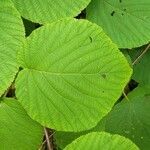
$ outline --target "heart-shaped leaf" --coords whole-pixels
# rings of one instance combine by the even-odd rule
[[[17,97],[30,116],[45,126],[58,130],[67,131],[79,131],[88,129],[94,127],[111,109],[115,102],[120,96],[124,87],[129,80],[132,71],[123,55],[119,51],[116,46],[112,43],[99,26],[96,25],[84,20],[69,19],[52,23],[41,28],[32,33],[30,37],[27,40],[19,59],[24,70],[20,72],[16,83],[17,93]]]

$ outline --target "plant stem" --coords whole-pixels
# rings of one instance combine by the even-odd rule
[[[46,139],[47,145],[48,150],[53,150],[53,149],[50,142],[47,129],[45,127],[44,130]]]
[[[123,90],[123,94],[125,98],[125,99],[129,101],[129,99],[124,91]]]
[[[38,149],[41,150],[42,150],[43,145],[45,144],[47,140],[45,139],[41,145],[42,146]],[[55,133],[54,131],[50,136],[49,134],[49,140]]]
[[[147,47],[145,49],[135,60],[132,64],[133,65],[135,65],[143,56],[149,49],[150,47],[150,42]]]

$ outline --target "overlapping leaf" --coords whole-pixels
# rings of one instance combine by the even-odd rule
[[[42,23],[52,22],[63,18],[70,17],[74,17],[77,15],[89,4],[90,0],[29,0],[13,0],[14,3],[16,7],[24,18],[28,19],[34,22],[40,23],[44,24]]]
[[[112,135],[108,133],[104,132],[94,132],[86,135],[82,136],[74,141],[65,148],[64,150],[85,150],[83,149],[89,150],[93,149],[94,150],[128,150],[139,150],[139,148],[133,143],[130,140],[118,135]]]
[[[105,131],[105,116],[95,127],[89,130],[84,131],[80,132],[70,132],[56,131],[54,135],[54,139],[55,143],[57,146],[58,147],[61,149],[63,149],[69,144],[73,142],[73,141],[81,136],[85,135],[91,132],[98,132]]]
[[[134,142],[143,150],[148,150],[150,145],[149,146],[150,140],[150,129],[149,131],[150,125],[149,120],[150,116],[149,109],[150,111],[149,99],[150,95],[149,88],[147,87],[141,87],[130,93],[128,97],[130,101],[127,101],[125,98],[121,104],[117,104],[109,115],[107,115],[103,121],[104,122],[99,122],[97,126],[91,130],[89,131],[75,133],[65,132],[56,132],[55,138],[56,140],[57,145],[62,149],[68,144],[80,136],[92,131],[96,131],[97,132],[101,131],[105,131],[117,134],[128,137],[129,138]]]
[[[92,0],[87,10],[87,18],[91,21],[96,23],[102,27],[105,31],[117,45],[121,48],[128,48],[137,47],[146,44],[150,41],[150,6],[150,1],[148,0]]]
[[[134,79],[140,84],[138,85],[149,85],[150,83],[150,47],[144,55],[142,55],[142,57],[134,64],[133,69],[134,69],[133,78]],[[146,50],[145,45],[144,47],[132,50],[129,51],[129,53],[131,57],[133,62]]]
[[[149,150],[150,144],[150,88],[148,87],[142,87],[138,88],[134,91],[130,93],[128,97],[130,99],[128,100],[124,99],[121,103],[115,106],[112,112],[108,115],[106,123],[106,131],[113,133],[122,135],[131,139],[134,143],[138,145],[141,150]]]
[[[24,70],[20,72],[17,81],[17,97],[30,116],[45,126],[58,130],[67,131],[79,131],[88,129],[94,127],[100,120],[100,119],[110,111],[115,102],[120,96],[124,87],[130,78],[131,72],[129,65],[124,57],[117,48],[109,39],[105,34],[100,27],[87,21],[82,20],[80,21],[72,19],[60,21],[44,26],[32,33],[30,37],[27,40],[19,59]]]
[[[0,2],[0,97],[9,86],[14,79],[16,73],[18,69],[18,67],[16,61],[17,52],[20,48],[21,47],[24,36],[24,31],[22,22],[20,16],[16,10],[11,2],[7,0],[3,1]]]
[[[14,149],[21,150],[35,150],[39,148],[42,141],[43,132],[42,134],[42,128],[38,123],[34,121],[27,115],[25,111],[19,103],[19,102],[13,99],[5,99],[1,101],[0,102],[0,149],[3,150],[16,150]]]

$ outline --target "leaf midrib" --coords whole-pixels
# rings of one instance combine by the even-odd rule
[[[67,76],[75,76],[80,75],[78,76],[83,75],[90,75],[88,76],[92,75],[91,76],[99,75],[100,77],[100,74],[103,74],[99,72],[95,73],[97,72],[93,73],[83,73],[79,72],[75,73],[76,72],[73,73],[69,72],[71,73],[67,72],[69,73],[61,72],[51,72],[43,70],[39,70],[31,68],[24,68],[24,70],[27,70],[32,72],[36,72],[48,74],[58,76],[64,75]]]

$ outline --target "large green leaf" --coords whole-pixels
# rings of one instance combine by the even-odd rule
[[[89,4],[90,0],[13,0],[14,3],[16,7],[24,18],[28,19],[34,22],[40,23],[44,23],[51,22],[64,18],[69,17],[74,17],[77,15]]]
[[[134,70],[133,75],[133,79],[134,79],[138,82],[139,82],[141,86],[144,85],[150,84],[150,48],[136,64],[134,64],[133,68]],[[129,53],[131,57],[133,62],[140,56],[145,49],[145,45],[144,47],[132,50],[129,51]]]
[[[128,48],[137,47],[147,43],[150,41],[150,6],[150,0],[92,0],[87,10],[87,18],[91,21],[96,23],[102,27],[105,31],[118,46],[122,48]]]
[[[116,46],[112,43],[102,30],[100,27],[85,20],[80,20],[71,19],[67,20],[59,21],[43,27],[33,32],[27,40],[19,59],[24,70],[20,72],[17,81],[17,97],[30,116],[45,126],[63,131],[79,131],[88,129],[94,127],[111,109],[115,102],[120,96],[124,87],[129,80],[132,71],[123,55],[119,51]]]
[[[19,50],[23,40],[24,36],[24,30],[22,22],[20,17],[18,13],[11,2],[7,0],[3,1],[0,2],[0,97],[9,86],[14,79],[15,75],[18,70],[18,66],[16,62],[17,51]]]
[[[39,148],[42,141],[43,132],[42,134],[42,128],[38,123],[34,121],[27,115],[25,111],[19,103],[19,102],[14,99],[3,99],[5,100],[0,100],[0,149],[3,150],[35,150]]]
[[[139,148],[133,143],[130,140],[118,135],[112,135],[108,133],[104,132],[94,132],[80,137],[67,146],[64,150],[93,150],[91,149],[96,150],[139,150]]]
[[[107,116],[106,125],[106,131],[113,133],[122,135],[129,138],[138,145],[141,150],[149,150],[150,146],[150,88],[141,87],[139,88],[129,94],[128,98],[129,100],[124,99],[121,103],[115,106],[111,113]]]

